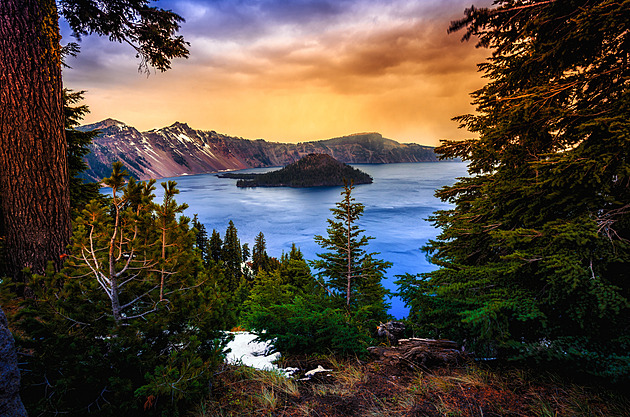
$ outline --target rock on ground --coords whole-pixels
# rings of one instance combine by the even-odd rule
[[[13,337],[8,327],[8,323],[5,315],[0,307],[0,416],[7,417],[17,417],[28,416],[19,396],[20,380],[20,375],[18,367],[17,356]]]

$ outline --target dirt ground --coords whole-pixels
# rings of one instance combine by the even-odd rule
[[[292,366],[300,369],[289,379],[267,372],[228,365],[217,377],[211,401],[205,407],[204,416],[307,416],[330,417],[353,416],[450,416],[473,417],[518,416],[630,416],[630,400],[622,394],[589,388],[548,378],[534,378],[517,369],[492,369],[473,362],[449,367],[437,367],[420,371],[405,367],[395,367],[374,361],[346,360],[340,362],[331,357],[311,358],[294,358],[283,360],[282,367]],[[306,379],[305,373],[319,366],[329,370]]]

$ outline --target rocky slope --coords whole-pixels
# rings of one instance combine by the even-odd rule
[[[286,143],[270,142],[262,139],[252,140],[227,136],[211,131],[194,130],[186,124],[177,122],[170,126],[143,132],[116,120],[108,119],[97,123],[83,126],[81,130],[99,129],[101,133],[91,146],[91,152],[86,158],[89,167],[85,179],[98,180],[111,174],[111,164],[118,160],[122,161],[129,172],[137,179],[159,178],[258,167],[285,166],[311,153],[326,153],[343,163],[388,163],[437,161],[432,147],[413,144],[403,144],[384,138],[379,133],[365,133],[324,140],[298,143]]]

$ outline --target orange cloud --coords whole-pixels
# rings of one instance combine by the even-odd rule
[[[460,17],[465,6],[459,1],[436,3],[430,13],[415,2],[399,0],[399,9],[391,7],[376,15],[381,2],[341,2],[345,8],[332,9],[321,6],[322,13],[315,22],[311,16],[304,27],[275,19],[276,27],[264,27],[258,22],[235,40],[213,37],[200,30],[186,37],[192,44],[190,61],[175,62],[171,71],[146,77],[130,71],[128,63],[120,59],[120,49],[114,49],[108,54],[79,55],[78,74],[66,74],[66,81],[72,88],[88,90],[86,102],[93,110],[86,123],[112,117],[144,130],[167,125],[176,120],[189,123],[194,128],[213,130],[230,135],[279,141],[299,141],[319,139],[366,131],[377,131],[397,141],[437,145],[440,139],[468,137],[467,132],[458,130],[451,117],[472,111],[468,94],[484,84],[475,68],[490,52],[474,48],[473,42],[461,44],[459,35],[446,35],[449,20]],[[333,13],[358,13],[356,20],[344,21]],[[328,15],[332,23],[318,28]]]

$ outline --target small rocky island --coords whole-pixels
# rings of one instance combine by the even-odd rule
[[[262,174],[249,174],[227,173],[218,176],[222,178],[233,178],[238,179],[236,186],[241,187],[294,187],[298,188],[328,186],[342,186],[344,182],[358,184],[368,184],[373,182],[372,177],[366,173],[341,162],[326,154],[310,154],[297,161],[278,170]]]

